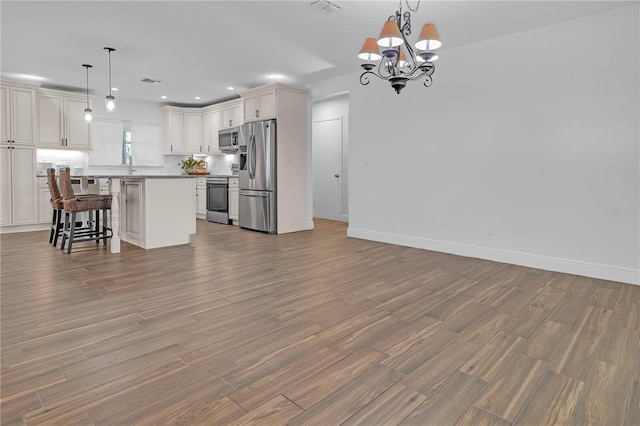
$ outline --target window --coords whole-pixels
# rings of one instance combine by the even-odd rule
[[[132,136],[131,131],[124,130],[123,134],[122,157],[122,164],[127,165],[132,164],[132,147],[131,142]]]
[[[146,166],[164,166],[163,147],[161,129],[160,125],[140,124],[118,121],[94,120],[91,127],[92,150],[89,154],[89,165],[100,166],[116,166],[123,165]]]

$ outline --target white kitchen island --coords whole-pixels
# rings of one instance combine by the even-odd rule
[[[145,249],[149,249],[190,243],[190,236],[196,232],[196,216],[194,199],[196,187],[196,179],[192,176],[164,175],[145,176],[95,175],[86,178],[101,178],[100,193],[109,193],[113,196],[110,217],[110,226],[113,232],[111,240],[111,253],[120,253],[120,240],[133,244]]]

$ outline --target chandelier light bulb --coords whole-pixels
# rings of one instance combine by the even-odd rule
[[[391,48],[396,47],[402,44],[403,40],[398,25],[395,21],[386,21],[380,34],[380,37],[377,42],[378,45],[385,48]]]
[[[378,45],[374,38],[367,38],[364,43],[362,48],[358,55],[359,59],[369,62],[374,62],[380,60],[381,58]]]
[[[92,110],[89,108],[85,108],[84,113],[84,118],[86,122],[91,122],[92,118]]]
[[[426,50],[424,51],[434,50],[440,47],[442,43],[440,42],[438,33],[435,25],[431,24],[424,25],[418,40],[419,41],[415,43],[415,47],[419,50]]]

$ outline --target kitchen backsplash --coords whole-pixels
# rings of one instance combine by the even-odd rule
[[[38,170],[41,175],[49,165],[44,163],[51,163],[51,167],[58,169],[62,166],[68,165],[74,174],[99,174],[146,175],[150,174],[159,175],[180,175],[182,172],[179,162],[189,156],[182,156],[168,155],[164,156],[164,166],[159,166],[147,167],[142,165],[100,166],[88,166],[88,153],[84,151],[41,149],[37,149]],[[238,162],[239,155],[237,154],[222,154],[210,155],[205,157],[197,156],[198,159],[202,159],[208,163],[208,167],[210,174],[225,175],[232,175],[231,164]]]

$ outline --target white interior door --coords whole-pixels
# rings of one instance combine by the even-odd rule
[[[342,191],[343,167],[342,163],[343,141],[343,119],[339,118],[313,122],[313,135],[312,144],[313,148],[314,202],[314,217],[333,220],[343,220]]]

